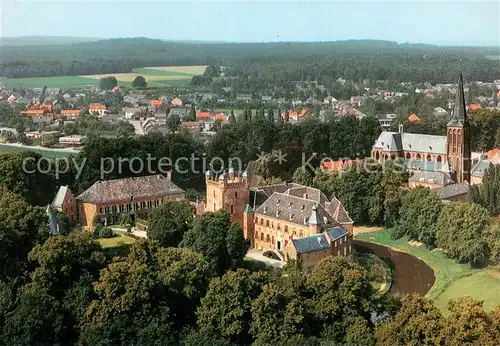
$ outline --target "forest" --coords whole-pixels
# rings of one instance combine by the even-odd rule
[[[76,43],[68,45],[32,46],[1,46],[0,51],[0,75],[11,78],[61,76],[129,72],[134,68],[149,66],[184,65],[217,65],[226,67],[226,77],[243,77],[241,83],[248,88],[256,86],[282,85],[294,80],[318,80],[341,77],[358,82],[362,79],[425,82],[454,82],[460,68],[469,80],[491,81],[500,78],[500,69],[497,61],[486,59],[485,55],[498,55],[497,48],[442,47],[417,44],[399,44],[387,41],[359,40],[307,43],[303,42],[257,43],[181,43],[141,38],[128,38]]]

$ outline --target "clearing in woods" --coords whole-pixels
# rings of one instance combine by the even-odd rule
[[[98,86],[100,78],[113,76],[117,78],[119,85],[131,86],[132,81],[140,74],[147,80],[149,86],[157,86],[161,87],[170,86],[183,86],[188,85],[194,75],[201,75],[205,72],[206,66],[163,66],[161,67],[146,67],[133,69],[132,72],[124,73],[114,73],[74,76],[41,77],[27,78],[12,78],[0,77],[0,83],[10,88],[29,88],[46,86],[50,88],[73,89],[94,85]]]

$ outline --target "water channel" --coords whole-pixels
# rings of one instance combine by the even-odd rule
[[[358,240],[354,240],[357,251],[364,252],[373,253],[385,261],[389,260],[392,265],[393,275],[393,281],[390,292],[396,294],[401,294],[418,293],[423,295],[427,293],[433,285],[435,281],[435,276],[433,270],[427,264],[415,257],[409,254],[403,252],[397,251],[385,246]]]

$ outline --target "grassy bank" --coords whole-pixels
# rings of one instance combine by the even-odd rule
[[[435,283],[427,294],[428,297],[434,300],[436,304],[442,311],[446,311],[447,304],[450,299],[461,297],[467,295],[479,300],[483,300],[485,309],[489,311],[500,304],[500,277],[499,273],[492,269],[487,268],[483,269],[473,269],[467,264],[458,264],[453,260],[448,258],[441,252],[437,250],[430,251],[423,246],[413,246],[408,244],[408,238],[403,238],[396,240],[391,239],[389,230],[384,229],[380,231],[364,233],[356,235],[356,239],[388,246],[398,250],[406,252],[420,259],[433,269],[436,279]]]
[[[117,247],[118,246],[125,245],[129,245],[135,243],[135,239],[126,235],[117,233],[116,232],[114,233],[118,236],[111,238],[104,238],[98,239],[98,241],[103,248]]]

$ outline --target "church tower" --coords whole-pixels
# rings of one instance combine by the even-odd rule
[[[459,74],[458,86],[456,94],[454,107],[452,113],[452,119],[447,125],[447,159],[455,180],[457,183],[465,181],[470,182],[471,158],[470,129],[466,108],[462,73]]]

